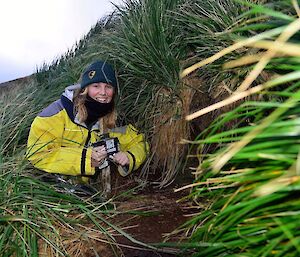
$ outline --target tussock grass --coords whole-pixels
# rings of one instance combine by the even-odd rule
[[[278,38],[272,36],[272,40],[268,41],[268,50],[264,52],[266,44],[255,44],[256,48],[262,47],[257,54],[263,53],[263,59],[256,58],[258,65],[253,65],[249,75],[233,95],[217,105],[209,107],[190,118],[194,118],[216,108],[220,108],[235,98],[240,100],[252,93],[259,95],[255,101],[245,101],[241,102],[229,112],[225,113],[217,120],[193,142],[198,149],[199,165],[195,172],[196,182],[181,189],[192,188],[189,198],[195,200],[203,211],[184,225],[190,235],[190,242],[182,246],[194,251],[193,256],[298,256],[300,250],[298,245],[300,236],[297,221],[299,217],[299,128],[299,104],[300,96],[299,69],[298,54],[291,54],[293,47],[298,45],[298,21],[293,16],[298,9],[286,9],[286,3],[283,2],[273,10],[271,5],[256,5],[252,4],[249,13],[261,13],[265,16],[271,16],[266,21],[271,24],[281,24],[286,23],[284,27],[278,27]],[[264,69],[277,75],[262,85],[253,87],[251,83],[256,81],[258,75]],[[273,28],[233,45],[232,50],[238,44],[242,45],[252,40],[277,29]],[[277,56],[278,44],[284,37],[285,52]],[[211,58],[202,61],[201,65],[215,60]],[[216,54],[214,58],[223,55],[230,47],[226,50]],[[236,67],[246,64],[241,61]],[[204,200],[209,200],[209,204],[203,204]],[[206,152],[208,145],[212,150]],[[288,66],[274,64],[284,63]],[[282,7],[282,12],[277,8]],[[230,129],[225,129],[230,124]],[[291,45],[291,49],[285,50]],[[259,22],[257,27],[261,28]]]

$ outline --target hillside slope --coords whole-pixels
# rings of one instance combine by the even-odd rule
[[[19,78],[9,81],[2,83],[0,83],[0,95],[1,95],[6,92],[10,90],[15,89],[15,90],[20,88],[26,84],[33,82],[34,78],[34,74],[32,75]]]

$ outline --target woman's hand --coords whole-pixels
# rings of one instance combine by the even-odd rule
[[[117,152],[119,153],[115,153],[113,156],[113,161],[118,164],[122,166],[129,165],[130,161],[126,153],[124,152]]]
[[[107,156],[107,152],[106,151],[105,146],[101,145],[103,146],[94,147],[92,150],[91,159],[91,166],[94,167],[99,167],[103,162]]]

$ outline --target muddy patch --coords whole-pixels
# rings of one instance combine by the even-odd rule
[[[177,242],[182,239],[180,234],[171,235],[171,233],[184,223],[188,218],[188,203],[177,203],[178,199],[180,199],[184,196],[183,192],[175,193],[173,188],[163,189],[159,190],[149,186],[148,187],[118,199],[116,206],[117,210],[123,213],[116,217],[116,223],[120,224],[123,229],[135,239],[140,242],[152,245],[160,244],[162,242]],[[116,238],[125,257],[154,257],[158,256],[167,257],[177,256],[178,250],[169,248],[162,248],[159,250],[154,250],[148,249],[137,243],[132,242],[122,235]],[[126,184],[121,183],[122,187]]]

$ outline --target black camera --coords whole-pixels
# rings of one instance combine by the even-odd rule
[[[113,138],[107,137],[103,137],[98,141],[92,144],[93,147],[101,146],[104,145],[108,156],[110,156],[118,152],[119,152],[119,142],[118,138],[114,137]]]

